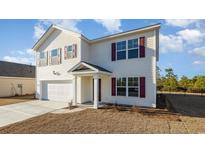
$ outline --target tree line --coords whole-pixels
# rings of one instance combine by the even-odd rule
[[[201,75],[198,75],[191,78],[186,77],[188,76],[182,76],[179,80],[176,74],[174,74],[174,70],[171,68],[169,68],[165,69],[165,75],[163,76],[161,75],[161,71],[159,67],[157,67],[157,90],[160,91],[180,92],[184,92],[199,93],[205,93],[205,76]]]

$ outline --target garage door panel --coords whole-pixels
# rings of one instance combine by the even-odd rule
[[[41,96],[43,96],[43,99],[51,100],[56,101],[61,101],[65,102],[70,101],[73,99],[73,89],[72,82],[70,81],[48,81],[43,84],[43,93],[45,93]]]

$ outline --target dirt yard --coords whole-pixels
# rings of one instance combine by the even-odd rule
[[[27,95],[23,96],[18,96],[10,97],[0,98],[0,106],[12,104],[19,103],[31,100],[34,100],[34,95]]]
[[[181,116],[176,114],[171,113],[164,109],[152,109],[134,108],[130,109],[118,108],[104,109],[97,109],[99,110],[91,109],[87,109],[82,111],[70,113],[62,114],[56,114],[50,113],[8,126],[0,128],[0,133],[24,134],[41,133],[45,134],[58,133],[62,134],[69,133],[130,133],[192,133],[205,133],[205,118],[194,118],[185,116]]]

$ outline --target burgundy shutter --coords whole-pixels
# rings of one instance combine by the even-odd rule
[[[77,44],[73,44],[73,58],[76,58],[77,56]]]
[[[145,90],[146,92],[145,87],[145,77],[140,77],[140,96],[141,98],[145,98]]]
[[[93,96],[92,94],[93,98],[93,102],[94,100],[94,78],[92,82],[93,83],[92,86],[93,90],[92,88]]]
[[[116,43],[112,43],[111,46],[111,60],[114,61],[116,60]]]
[[[63,63],[62,62],[62,50],[63,49],[59,48],[59,64]]]
[[[99,96],[98,100],[101,101],[101,79],[99,79]]]
[[[64,58],[66,61],[67,57],[67,46],[65,46],[64,49]]]
[[[111,83],[111,92],[112,96],[116,96],[116,78],[112,78]]]
[[[77,56],[77,44],[75,44],[75,59]]]
[[[50,66],[52,62],[51,59],[51,51],[52,50],[48,51],[48,60]]]
[[[49,52],[47,50],[46,52],[46,65],[49,65],[49,61],[48,63],[49,59],[49,54],[48,56]]]
[[[140,37],[140,58],[145,57],[145,37]]]
[[[75,46],[76,45],[72,44],[72,58],[74,58],[75,50]]]

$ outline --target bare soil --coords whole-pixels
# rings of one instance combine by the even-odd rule
[[[94,109],[87,109],[82,111],[70,113],[62,114],[58,114],[50,113],[37,117],[21,122],[16,123],[5,127],[0,128],[0,133],[25,134],[39,133],[42,134],[52,134],[59,133],[57,134],[90,133],[127,133],[131,134],[136,133],[205,133],[205,118],[195,118],[191,117],[183,116],[169,112],[164,109],[138,108],[109,107],[96,110]]]
[[[26,95],[22,96],[18,96],[8,97],[0,98],[0,106],[12,104],[24,102],[31,100],[34,100],[34,95]]]

